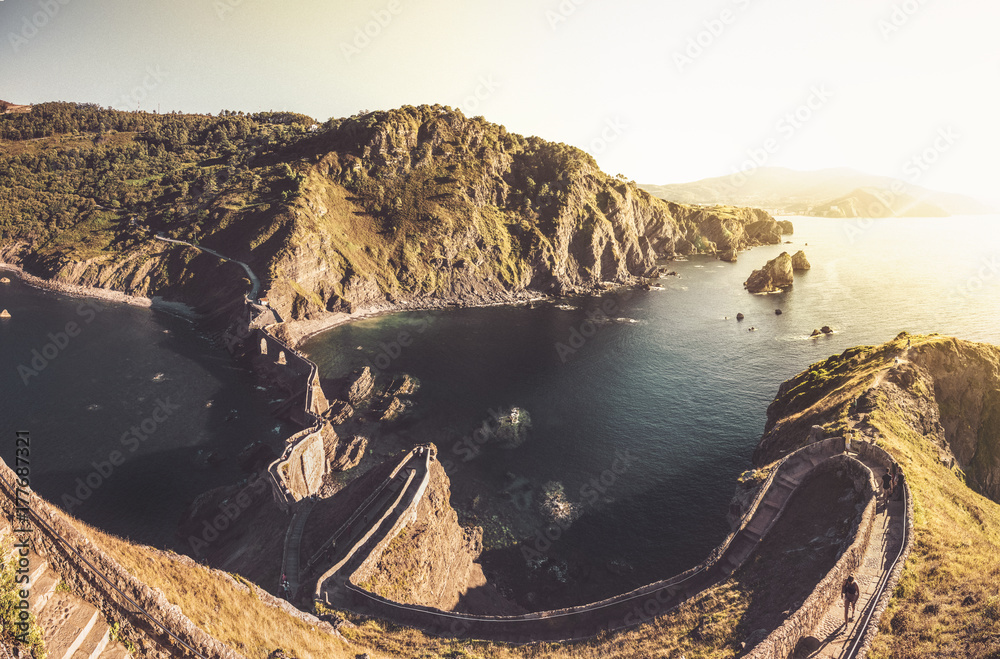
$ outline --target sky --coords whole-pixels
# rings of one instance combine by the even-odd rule
[[[659,0],[0,0],[0,99],[22,104],[57,100],[87,102],[124,109],[217,113],[221,110],[292,110],[322,119],[408,105],[441,103],[506,126],[510,131],[575,145],[594,155],[602,169],[647,184],[681,183],[764,165],[806,170],[845,166],[938,190],[962,192],[1000,205],[996,158],[1000,150],[1000,49],[995,46],[1000,7],[996,0]]]

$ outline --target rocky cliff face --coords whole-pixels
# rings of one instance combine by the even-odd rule
[[[107,120],[121,123],[114,147],[97,147],[81,137],[79,148],[93,157],[79,173],[60,182],[68,194],[86,197],[86,208],[71,217],[72,231],[61,220],[10,227],[5,234],[5,257],[39,275],[74,283],[215,306],[250,289],[239,267],[187,248],[151,241],[156,231],[204,245],[249,264],[263,281],[266,296],[283,320],[324,320],[332,313],[509,301],[540,293],[563,294],[638,283],[656,273],[659,258],[694,253],[735,252],[758,244],[776,244],[790,228],[759,209],[689,206],[659,200],[624,178],[604,175],[592,157],[577,148],[508,133],[504,127],[440,106],[409,107],[329,121],[317,132],[266,117],[190,118],[190,139],[177,136],[158,116],[108,113]],[[112,180],[95,193],[86,182],[108,168],[102,158],[120,158],[122,150],[141,155],[127,181]],[[31,144],[39,177],[59,177],[46,163],[67,156],[47,141]],[[15,215],[32,217],[39,200],[27,193],[5,200]],[[65,104],[60,110],[71,119],[89,110]],[[9,156],[0,145],[0,161]]]
[[[293,229],[285,248],[271,266],[270,300],[286,318],[318,318],[329,312],[390,308],[402,302],[429,304],[444,301],[471,304],[515,299],[529,291],[560,294],[587,291],[606,284],[631,284],[656,273],[657,258],[778,243],[783,229],[763,210],[725,207],[705,208],[662,202],[625,180],[604,175],[590,156],[572,147],[514,135],[499,126],[438,108],[406,108],[348,121],[302,145],[299,152],[307,154],[298,170],[304,182],[300,199],[288,209]]]
[[[518,607],[504,599],[486,579],[477,561],[482,550],[482,528],[464,528],[459,525],[456,512],[450,505],[450,480],[438,461],[431,464],[431,478],[425,495],[418,508],[416,522],[410,524],[389,544],[372,573],[364,576],[363,585],[376,593],[398,602],[431,606],[445,610],[484,614],[511,614],[521,612]]]
[[[1000,502],[1000,347],[937,336],[916,338],[903,334],[894,341],[881,346],[854,348],[813,366],[807,371],[784,383],[768,409],[768,422],[754,456],[755,463],[763,464],[799,445],[813,425],[824,425],[830,433],[845,432],[843,421],[847,406],[856,398],[858,411],[863,415],[875,407],[877,396],[885,397],[919,434],[937,446],[941,462],[962,469],[970,485],[995,501]]]
[[[766,293],[779,291],[792,285],[793,281],[793,258],[786,252],[782,252],[779,256],[767,262],[763,268],[752,272],[745,285],[748,291],[752,293]]]

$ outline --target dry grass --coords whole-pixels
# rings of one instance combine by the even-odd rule
[[[346,614],[357,626],[342,628],[343,639],[323,633],[265,604],[218,573],[180,561],[174,557],[87,529],[88,533],[140,579],[160,590],[198,625],[223,642],[252,658],[264,657],[278,646],[300,659],[315,657],[352,657],[367,651],[372,657],[481,658],[625,659],[643,657],[724,659],[739,655],[737,644],[748,631],[741,623],[754,600],[752,577],[744,570],[674,611],[633,629],[574,644],[539,644],[523,646],[430,637],[418,631]],[[910,427],[903,412],[883,397],[870,419],[883,436],[882,445],[902,464],[915,501],[916,542],[870,655],[881,659],[930,656],[986,658],[1000,656],[1000,529],[1000,506],[968,489],[960,474],[940,465],[937,448]],[[898,345],[868,352],[869,359],[858,372],[847,377],[821,378],[844,406],[868,387],[880,367],[888,365]],[[945,340],[933,337],[914,337],[914,344]],[[825,398],[814,403],[828,410],[829,402]]]

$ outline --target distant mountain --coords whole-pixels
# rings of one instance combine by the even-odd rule
[[[857,188],[850,193],[817,206],[802,207],[790,209],[797,214],[830,217],[944,217],[952,215],[937,205],[919,200],[905,193],[895,194],[874,188]]]
[[[968,196],[933,191],[888,177],[871,175],[845,168],[810,171],[800,171],[776,167],[762,167],[748,173],[705,179],[689,183],[664,185],[639,185],[653,195],[672,201],[691,204],[727,204],[765,208],[773,213],[824,216],[939,216],[992,213],[996,210],[981,202]]]

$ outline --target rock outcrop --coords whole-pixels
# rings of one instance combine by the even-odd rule
[[[406,526],[399,536],[389,544],[371,573],[361,576],[362,585],[376,593],[398,602],[431,606],[448,611],[487,614],[510,614],[520,612],[519,608],[506,600],[488,583],[477,561],[482,550],[482,528],[464,528],[459,525],[457,514],[450,504],[450,482],[441,464],[436,461],[431,463],[430,481],[423,499],[418,507],[416,521]]]
[[[753,271],[745,284],[748,291],[752,293],[766,293],[779,291],[791,286],[793,282],[793,272],[792,257],[786,252],[782,252],[779,256],[771,260],[761,269]]]
[[[811,265],[807,259],[804,251],[800,250],[792,256],[792,267],[794,271],[802,271],[811,269]]]
[[[373,376],[370,367],[366,366],[351,376],[351,380],[347,387],[347,396],[349,404],[356,408],[370,399],[373,393],[375,385]]]

